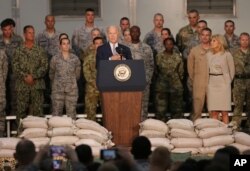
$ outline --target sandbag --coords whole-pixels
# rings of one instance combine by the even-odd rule
[[[46,118],[33,116],[29,116],[21,120],[21,124],[23,128],[43,128],[47,129],[48,127],[47,121],[48,122]]]
[[[42,137],[46,137],[47,135],[47,129],[43,128],[27,128],[21,133],[20,137],[23,138],[23,137],[26,138],[33,138]]]
[[[174,145],[175,148],[197,148],[202,147],[202,139],[198,138],[174,138],[172,139],[171,140],[171,144]]]
[[[139,122],[140,129],[141,131],[148,130],[153,130],[165,133],[167,134],[169,130],[168,126],[163,122],[159,120],[155,119],[146,119],[146,120],[140,123]]]
[[[201,130],[199,129],[210,128],[224,127],[228,127],[226,126],[228,125],[216,119],[208,118],[200,118],[196,120],[195,121],[194,123],[195,129]]]
[[[30,142],[31,140],[35,145],[35,147],[39,149],[41,146],[45,146],[45,145],[49,144],[50,140],[50,138],[46,137],[42,137],[38,138],[29,138]]]
[[[70,117],[55,116],[51,117],[48,121],[49,128],[50,127],[54,128],[63,127],[72,127],[74,123],[74,122],[71,117]]]
[[[8,149],[15,150],[17,144],[20,140],[20,138],[8,137],[10,138],[0,138],[0,149]]]
[[[50,145],[72,145],[79,140],[79,138],[75,136],[59,136],[55,137],[52,137],[50,143]]]
[[[232,133],[232,129],[227,127],[218,127],[214,128],[204,128],[198,131],[198,137],[203,138],[208,138],[216,136],[225,135],[231,135]]]
[[[108,134],[108,132],[111,136],[111,134],[107,129],[96,122],[91,120],[85,119],[77,119],[75,123],[76,127],[83,129],[93,130],[99,132],[103,134]]]
[[[194,131],[194,127],[193,122],[187,119],[172,119],[168,121],[167,124],[169,127],[169,128],[174,129],[172,128],[181,129]]]
[[[195,131],[181,129],[175,128],[174,128],[170,130],[170,137],[173,138],[197,138],[197,135]]]
[[[219,145],[219,146],[204,147],[200,147],[199,150],[201,154],[215,154],[215,152],[219,149],[226,147],[224,146]]]
[[[233,146],[237,148],[240,152],[241,153],[242,153],[247,150],[250,150],[250,146],[247,146],[242,144],[236,143],[232,143],[234,144],[230,144],[230,146]]]
[[[166,138],[167,136],[165,132],[163,132],[152,130],[143,130],[141,131],[140,131],[139,135],[142,136],[144,136],[148,138]]]
[[[216,146],[223,145],[221,146],[225,145],[228,145],[233,143],[234,141],[234,139],[232,135],[221,135],[219,136],[212,137],[204,139],[203,140],[203,146],[206,147]]]
[[[164,146],[165,147],[169,149],[170,150],[174,148],[174,146],[170,144],[170,140],[166,138],[149,138],[150,143],[151,141],[151,146],[154,147]]]
[[[109,141],[109,138],[107,134],[106,135],[99,132],[92,130],[80,129],[76,131],[76,136],[80,138],[81,139],[93,139],[100,143],[103,143],[107,141],[108,139]]]
[[[243,132],[235,132],[234,135],[235,141],[236,143],[248,146],[250,146],[250,135],[247,134]]]
[[[98,147],[102,148],[103,147],[101,143],[97,142],[96,140],[90,139],[81,139],[77,141],[76,140],[75,145],[78,146],[82,144],[85,144],[90,146],[93,147]]]
[[[60,127],[56,128],[52,128],[50,131],[49,129],[47,133],[49,137],[62,136],[70,136],[74,134],[74,129],[71,127]]]
[[[7,149],[0,149],[0,157],[14,157],[15,150]]]

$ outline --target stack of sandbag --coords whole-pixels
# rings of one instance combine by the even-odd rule
[[[29,139],[30,140],[34,143],[37,150],[39,150],[40,146],[48,144],[50,140],[47,135],[47,131],[48,127],[47,120],[46,118],[33,116],[29,116],[20,121],[23,129],[24,129],[22,133],[18,136],[21,138]]]
[[[167,125],[163,122],[159,120],[155,119],[147,119],[139,124],[140,128],[139,131],[139,135],[147,137],[150,141],[152,146],[152,150],[154,150],[156,147],[163,146],[167,147],[170,150],[174,149],[172,148],[174,147],[170,144],[170,140],[168,139],[168,135],[169,129]]]
[[[218,149],[222,148],[226,145],[232,144],[234,141],[234,139],[232,133],[232,129],[222,122],[218,120],[209,118],[203,118],[205,119],[200,118],[202,119],[197,119],[194,123],[194,124],[198,137],[202,139],[203,143],[203,147],[200,148],[200,153],[203,154],[214,154]]]
[[[247,134],[243,132],[235,132],[234,135],[235,143],[229,145],[235,146],[234,147],[238,148],[241,153],[247,150],[250,150],[250,135]]]
[[[17,143],[21,140],[18,138],[0,138],[0,157],[2,158],[6,158],[10,157],[8,158],[14,157],[13,155],[15,152],[16,147]]]
[[[50,143],[50,145],[68,145],[72,147],[74,146],[75,142],[76,142],[80,139],[78,137],[74,135],[74,120],[71,119],[73,118],[68,117],[56,116],[52,116],[48,121],[49,130],[48,128],[48,134],[51,138]]]
[[[171,143],[174,147],[174,150],[173,148],[172,152],[177,153],[181,153],[192,152],[190,153],[195,154],[199,153],[199,148],[202,147],[202,141],[197,135],[194,128],[193,122],[187,119],[172,119],[168,121],[167,124],[170,129],[169,133],[171,141]]]
[[[101,149],[105,149],[114,146],[114,144],[111,140],[112,137],[111,132],[110,132],[105,128],[96,122],[91,120],[85,119],[77,119],[75,123],[77,130],[75,133],[75,135],[80,139],[74,144],[77,146],[82,144],[86,144],[90,146],[91,146],[93,154],[96,156],[99,156],[100,152]]]

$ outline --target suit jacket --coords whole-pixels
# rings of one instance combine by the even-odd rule
[[[98,67],[100,59],[101,60],[109,60],[109,57],[113,56],[112,50],[110,46],[109,42],[104,44],[103,45],[98,47],[96,55],[96,67]],[[118,48],[122,48],[123,54],[122,52],[123,57],[127,59],[128,60],[132,59],[132,55],[130,49],[128,47],[118,43]]]

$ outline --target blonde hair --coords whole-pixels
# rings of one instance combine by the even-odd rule
[[[224,52],[228,50],[228,44],[224,36],[219,34],[216,34],[212,36],[211,39],[212,41],[212,39],[216,39],[220,44],[221,46],[219,51],[224,53]],[[215,53],[214,49],[211,50]]]

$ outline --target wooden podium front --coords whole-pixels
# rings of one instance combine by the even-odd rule
[[[103,107],[102,109],[104,114],[103,119],[104,117],[104,124],[107,129],[112,131],[113,139],[114,143],[117,145],[127,146],[131,146],[132,141],[139,133],[139,127],[138,123],[140,123],[141,115],[141,104],[142,92],[103,92],[101,96],[102,98]]]
[[[144,61],[140,60],[112,61],[104,60],[99,62],[97,73],[97,86],[101,94],[101,101],[103,117],[103,124],[108,130],[112,132],[113,140],[116,145],[121,146],[131,146],[132,141],[135,137],[139,135],[139,126],[141,115],[142,92],[145,88],[146,84],[145,72],[144,67]],[[128,80],[120,80],[116,78],[116,70],[118,66],[122,66],[121,74],[124,74],[124,67],[129,68],[126,72],[129,70],[131,76],[130,76]]]

